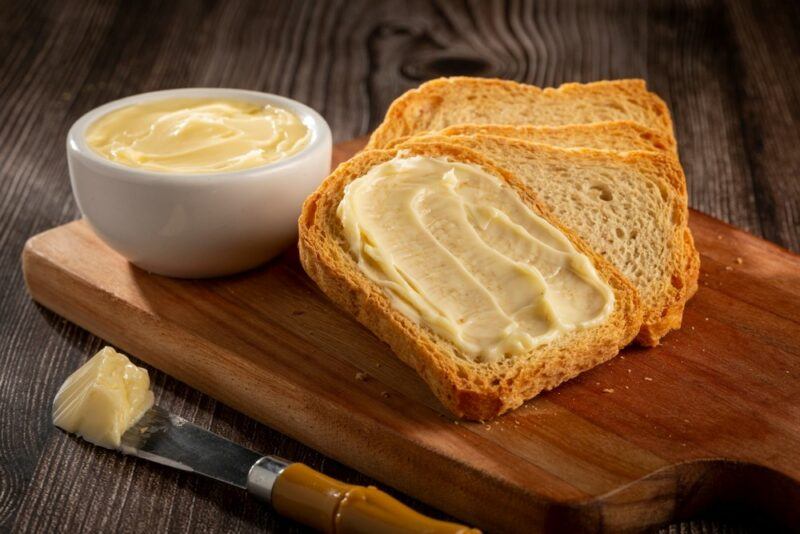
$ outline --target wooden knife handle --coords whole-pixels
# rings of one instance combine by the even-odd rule
[[[380,533],[395,534],[418,533],[441,534],[474,534],[480,531],[457,524],[436,520],[418,513],[376,488],[346,484],[320,473],[301,463],[293,463],[284,468],[275,481],[271,496],[272,506],[281,514],[323,532],[334,534],[376,534]]]

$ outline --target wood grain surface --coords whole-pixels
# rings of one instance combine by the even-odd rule
[[[70,194],[63,145],[68,126],[88,109],[112,99],[142,91],[183,86],[227,86],[270,91],[302,100],[324,113],[339,141],[366,133],[379,122],[388,103],[402,91],[430,77],[452,74],[500,76],[544,85],[639,75],[667,100],[673,112],[693,206],[793,250],[800,251],[800,129],[800,76],[795,65],[800,51],[799,3],[755,0],[470,2],[263,2],[227,2],[0,1],[0,370],[0,531],[297,531],[259,505],[220,485],[100,451],[66,438],[50,426],[49,407],[57,386],[103,342],[32,303],[25,292],[18,260],[27,237],[78,217]],[[369,479],[160,373],[154,372],[158,401],[183,416],[252,447],[297,459],[350,482],[367,483]],[[703,532],[762,527],[761,518],[727,517],[677,524],[670,530]]]

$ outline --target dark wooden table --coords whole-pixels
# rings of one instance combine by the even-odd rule
[[[223,86],[262,90],[296,98],[319,110],[329,121],[337,142],[364,134],[374,127],[393,98],[424,80],[442,75],[463,74],[509,78],[545,86],[607,78],[642,77],[668,102],[673,112],[692,206],[798,252],[800,245],[800,3],[793,1],[669,1],[416,2],[184,1],[180,2],[0,1],[0,393],[0,531],[41,532],[296,531],[300,529],[229,487],[94,448],[57,431],[50,423],[51,400],[61,381],[104,343],[32,302],[26,294],[19,265],[21,248],[29,236],[79,216],[69,188],[64,142],[67,129],[80,115],[103,102],[143,91],[186,86]],[[151,369],[158,402],[183,416],[250,447],[302,461],[333,476],[364,485],[373,481]],[[759,528],[762,518],[718,516],[671,526],[668,531],[736,531]]]

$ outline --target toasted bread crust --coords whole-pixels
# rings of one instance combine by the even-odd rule
[[[441,130],[430,132],[419,132],[413,135],[394,139],[387,144],[386,148],[393,148],[413,137],[429,135],[495,135],[566,148],[594,148],[624,152],[637,150],[659,152],[663,151],[676,152],[676,144],[674,138],[659,131],[629,120],[614,121],[554,126],[532,125],[460,124],[446,127]]]
[[[516,106],[515,113],[504,120],[485,120],[481,123],[532,124],[553,125],[608,121],[615,119],[630,119],[633,113],[639,123],[674,138],[672,120],[666,104],[656,95],[648,91],[644,80],[636,79],[592,82],[587,84],[567,83],[557,88],[542,88],[506,80],[459,77],[435,79],[403,94],[392,103],[383,122],[371,136],[368,148],[384,148],[394,139],[424,132],[438,130],[456,124],[470,122],[456,119],[454,110],[468,106],[477,98],[486,98],[480,102],[489,112],[494,104],[500,109]],[[539,116],[537,109],[559,100],[573,102],[598,100],[597,110],[603,114],[596,119],[580,112],[561,113],[556,117]]]
[[[535,196],[516,178],[473,151],[446,143],[438,143],[405,148],[410,154],[433,157],[444,157],[478,166],[509,183],[530,207],[561,230],[579,250],[590,258],[600,275],[613,289],[615,296],[615,310],[604,325],[566,334],[526,355],[511,358],[495,364],[475,363],[466,358],[451,344],[396,310],[383,290],[362,273],[349,252],[336,211],[347,183],[365,174],[369,169],[398,155],[396,150],[367,150],[340,165],[306,201],[299,222],[299,241],[300,259],[305,270],[327,296],[388,344],[399,358],[418,372],[444,406],[457,416],[475,420],[486,420],[516,407],[543,390],[548,390],[612,357],[636,336],[642,321],[640,302],[635,287],[608,262],[589,248],[575,233],[555,218]]]

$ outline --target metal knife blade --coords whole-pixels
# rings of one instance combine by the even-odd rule
[[[247,489],[248,473],[253,465],[263,456],[200,427],[157,406],[153,406],[131,427],[123,434],[119,449],[122,453],[135,456],[189,472],[196,472],[243,489]]]

